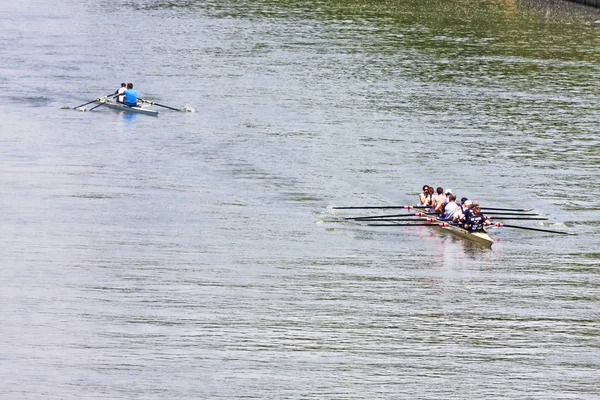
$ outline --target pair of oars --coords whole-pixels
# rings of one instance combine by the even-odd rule
[[[109,97],[112,99],[113,98],[117,96],[118,96],[118,94],[114,94],[105,97],[103,101],[103,99],[98,99],[96,100],[100,103],[88,111],[91,111],[101,106],[110,102]]]
[[[116,95],[113,93],[107,95],[90,101],[75,107],[72,108],[74,109],[78,109],[92,103],[97,102],[102,102],[102,100],[111,96],[113,97]],[[97,107],[99,106],[97,106],[91,109],[91,110]],[[101,103],[100,105],[104,104],[105,103]],[[67,107],[62,107],[65,108],[69,108]]]

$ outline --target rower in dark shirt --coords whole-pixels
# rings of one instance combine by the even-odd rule
[[[472,203],[471,201],[464,197],[461,199],[461,203],[454,213],[452,217],[453,221],[459,223],[463,225],[467,215],[471,213],[471,209]]]
[[[470,231],[483,231],[483,227],[486,225],[490,225],[490,223],[481,212],[480,206],[475,204],[472,208],[472,212],[466,214],[465,222],[464,224],[464,228]]]

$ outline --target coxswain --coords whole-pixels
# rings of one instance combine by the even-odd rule
[[[133,85],[132,83],[128,83],[127,85],[127,89],[123,92],[125,99],[124,104],[128,106],[133,107],[137,106],[137,91],[133,89]]]
[[[127,87],[126,83],[121,83],[121,85],[119,89],[114,93],[114,95],[118,95],[116,101],[119,103],[123,103],[125,98],[126,97],[122,94],[126,91]]]
[[[483,231],[483,227],[486,225],[490,225],[490,223],[481,212],[480,205],[476,205],[472,207],[472,211],[467,217],[463,226],[466,230],[473,231]]]

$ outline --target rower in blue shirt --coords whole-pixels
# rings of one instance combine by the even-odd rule
[[[133,89],[133,84],[128,82],[127,86],[127,90],[122,94],[126,97],[125,98],[124,104],[131,107],[137,106],[137,91]]]

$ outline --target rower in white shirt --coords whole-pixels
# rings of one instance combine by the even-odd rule
[[[460,208],[456,202],[456,195],[451,193],[448,197],[448,203],[445,205],[444,209],[444,213],[443,213],[441,218],[447,220],[451,220],[457,208]]]
[[[118,95],[116,101],[119,103],[123,103],[124,101],[125,96],[123,94],[127,88],[126,85],[126,83],[121,83],[121,87],[113,94]]]

